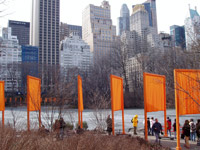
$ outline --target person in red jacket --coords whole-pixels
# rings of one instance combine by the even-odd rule
[[[170,138],[171,136],[171,120],[168,116],[167,119],[167,133],[169,133]]]

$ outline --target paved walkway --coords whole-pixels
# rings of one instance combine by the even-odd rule
[[[162,138],[161,141],[161,145],[165,147],[169,147],[173,150],[176,150],[177,143],[176,139],[172,140],[171,140],[168,138]],[[190,145],[190,150],[200,150],[200,146],[197,146],[197,142],[189,141]],[[148,136],[148,138],[149,142],[154,143],[155,143],[155,136]],[[184,143],[186,142],[182,139],[181,140],[181,150],[188,150],[188,149],[184,147]],[[131,131],[129,134],[131,134],[134,138],[134,136],[138,136],[144,138],[144,134],[140,132],[138,135],[133,135]]]

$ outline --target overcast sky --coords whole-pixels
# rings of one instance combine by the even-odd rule
[[[188,15],[188,8],[189,8],[188,4],[190,4],[191,8],[193,8],[197,5],[197,9],[200,13],[200,0],[157,0],[157,15],[158,27],[158,31],[163,31],[169,33],[169,26],[176,24],[177,25],[184,25],[184,21],[185,19]],[[102,0],[60,0],[61,5],[60,20],[63,22],[70,24],[78,25],[82,25],[82,12],[87,5],[89,4],[93,4],[98,6],[101,4]],[[0,27],[6,27],[9,19],[11,20],[26,21],[30,21],[31,15],[31,4],[32,0],[9,0],[10,2],[6,4],[5,8],[7,9],[6,13],[11,15],[3,16],[5,17],[0,17]],[[109,2],[111,6],[111,15],[113,22],[114,25],[116,25],[117,19],[118,16],[119,18],[121,5],[126,2],[131,14],[132,12],[132,8],[131,10],[132,5],[139,4],[145,1],[146,0],[109,0]],[[0,6],[1,10],[2,6]]]

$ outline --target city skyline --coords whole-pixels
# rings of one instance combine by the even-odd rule
[[[175,2],[172,0],[165,1],[159,0],[156,1],[157,5],[157,9],[158,31],[163,31],[169,33],[171,29],[169,29],[171,25],[184,25],[184,21],[186,17],[187,17],[189,12],[188,11],[189,9],[188,4],[190,4],[191,8],[194,8],[196,5],[199,12],[200,1],[198,2],[194,0],[176,0]],[[65,23],[77,25],[82,25],[82,12],[89,4],[100,5],[102,1],[103,0],[92,0],[76,1],[78,0],[71,1],[61,0],[61,6],[60,21]],[[0,28],[6,27],[8,23],[8,20],[11,20],[26,21],[30,22],[31,18],[31,1],[33,0],[15,0],[7,4],[7,14],[11,14],[0,18],[1,22]],[[120,9],[123,3],[126,3],[130,11],[130,15],[132,12],[132,5],[139,4],[140,4],[146,1],[147,0],[137,0],[133,1],[129,0],[124,1],[120,0],[119,1],[109,0],[109,2],[111,6],[111,18],[113,22],[114,25],[117,25],[117,18],[120,14]],[[26,11],[28,13],[23,13]],[[79,5],[76,4],[78,3]]]

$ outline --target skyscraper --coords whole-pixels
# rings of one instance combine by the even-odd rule
[[[20,65],[22,60],[21,55],[21,49],[19,45],[18,40],[16,36],[12,36],[10,27],[6,28],[3,28],[2,31],[2,38],[0,38],[0,80],[4,80],[5,82],[5,90],[8,92],[19,91],[21,84],[21,68],[17,65]]]
[[[189,6],[189,12],[190,16],[189,17],[185,19],[185,30],[186,46],[187,50],[190,50],[196,43],[200,38],[200,16],[197,11],[197,9],[195,6],[195,10],[190,8]]]
[[[60,0],[32,0],[32,16],[31,25],[30,40],[30,44],[33,46],[38,46],[39,48],[39,63],[44,64],[59,64],[59,44],[60,40],[59,39],[60,9]]]
[[[130,21],[129,16],[130,18],[130,13],[128,8],[126,4],[123,4],[120,11],[120,16],[117,21],[118,21],[117,24],[117,34],[118,36],[122,34],[123,31],[130,31]]]
[[[147,33],[149,28],[148,28],[149,26],[148,13],[145,9],[144,5],[140,4],[133,7],[133,11],[130,17],[130,29],[131,31],[135,31],[137,35],[135,41],[136,39],[136,47],[137,47],[136,49],[137,53],[144,52],[146,51],[147,47]]]
[[[144,5],[144,7],[148,14],[149,24],[149,26],[153,27],[156,33],[158,33],[157,24],[157,15],[156,4],[156,0],[148,0],[141,5]],[[133,8],[137,5],[133,5],[132,8]]]
[[[63,49],[61,50],[60,55],[60,65],[66,69],[68,69],[76,67],[80,69],[81,70],[85,71],[89,71],[89,69],[93,62],[93,54],[94,53],[90,52],[90,48],[88,44],[81,39],[77,32],[75,32],[70,34],[70,37],[66,37],[62,42]]]
[[[71,25],[66,23],[61,22],[60,27],[60,41],[64,40],[66,38],[64,37],[69,37],[71,33],[75,33],[74,32],[78,33],[79,37],[82,38],[82,26],[75,25]]]
[[[186,47],[185,34],[185,30],[184,26],[172,25],[174,26],[170,26],[170,34],[172,37],[172,46],[175,47],[181,47],[183,49],[187,48]]]
[[[99,60],[102,56],[109,56],[111,55],[112,45],[116,35],[116,27],[112,25],[111,15],[110,11],[110,7],[109,2],[104,0],[101,5],[102,6],[95,6],[91,4],[84,9],[82,16],[82,36],[84,41],[89,44],[90,48],[90,49],[93,53],[94,57],[94,63]]]
[[[13,36],[17,36],[18,42],[19,40],[19,45],[29,45],[30,29],[30,24],[29,22],[25,22],[19,21],[9,20],[8,25],[10,28],[11,26],[12,34]]]

